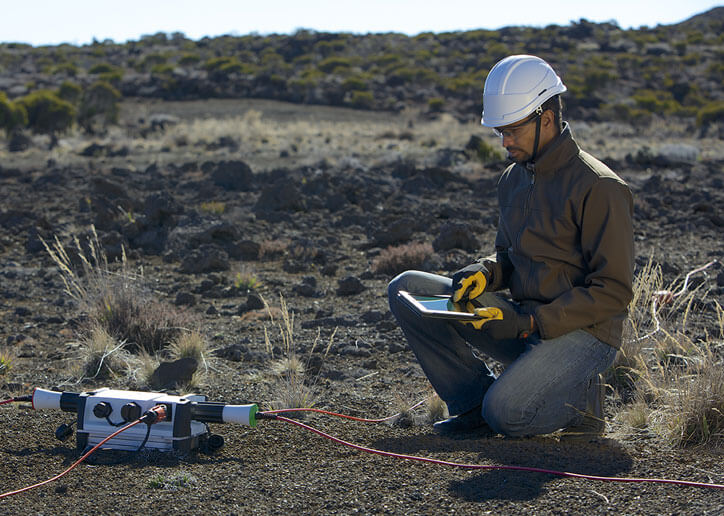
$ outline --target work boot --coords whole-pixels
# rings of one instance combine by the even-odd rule
[[[482,416],[482,409],[480,405],[466,412],[453,416],[433,424],[433,428],[437,433],[448,435],[462,433],[486,433],[492,436],[494,433]]]
[[[591,380],[588,391],[586,409],[582,420],[579,424],[563,429],[561,436],[561,441],[572,442],[587,442],[596,441],[604,435],[605,431],[605,418],[603,409],[605,396],[605,384],[603,380],[603,376],[599,374]]]

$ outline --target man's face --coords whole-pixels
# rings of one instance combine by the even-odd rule
[[[508,158],[517,163],[524,163],[530,160],[532,156],[535,139],[535,122],[539,115],[534,115],[521,122],[498,128],[494,130],[502,139],[502,144],[508,152]]]

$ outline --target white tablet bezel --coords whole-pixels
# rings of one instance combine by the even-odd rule
[[[431,309],[424,304],[424,299],[417,299],[422,298],[433,300],[449,299],[449,295],[415,295],[405,291],[399,291],[398,296],[411,308],[417,313],[424,317],[456,320],[460,321],[469,320],[480,320],[482,317],[473,313],[448,310],[443,310]]]

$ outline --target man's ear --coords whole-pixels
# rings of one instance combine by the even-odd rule
[[[542,123],[544,127],[548,128],[552,126],[555,122],[555,117],[553,111],[549,110],[545,110],[541,116]]]

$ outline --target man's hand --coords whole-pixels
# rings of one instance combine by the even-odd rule
[[[474,263],[454,273],[452,278],[453,282],[452,286],[453,290],[452,302],[457,303],[463,303],[475,298],[484,293],[491,279],[491,274],[487,268],[481,263]]]
[[[531,314],[520,314],[511,308],[505,307],[490,307],[476,308],[471,303],[467,303],[467,311],[482,316],[481,320],[475,321],[463,321],[463,324],[470,324],[476,329],[486,332],[492,339],[499,340],[522,339],[527,338],[530,334],[536,330],[535,320]]]

